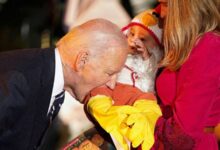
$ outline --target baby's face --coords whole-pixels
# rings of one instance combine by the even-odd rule
[[[157,44],[153,38],[148,31],[139,26],[133,26],[130,28],[130,32],[128,33],[127,40],[130,47],[131,48],[129,53],[134,55],[135,54],[139,54],[143,55],[145,52],[145,54],[147,53],[148,55],[147,49],[149,48],[153,48],[158,45]]]

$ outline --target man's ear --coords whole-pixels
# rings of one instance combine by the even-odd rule
[[[84,51],[80,51],[82,52],[79,52],[76,58],[75,65],[76,71],[78,71],[82,69],[83,69],[84,65],[88,62],[89,58],[88,52]]]

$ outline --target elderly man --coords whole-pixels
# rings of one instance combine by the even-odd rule
[[[126,59],[128,46],[125,38],[121,33],[120,29],[110,22],[102,19],[95,19],[74,28],[62,38],[58,41],[56,49],[36,49],[22,50],[0,53],[0,149],[10,149],[24,150],[37,149],[41,142],[41,140],[50,123],[57,114],[62,103],[64,96],[63,91],[65,90],[82,103],[84,102],[84,98],[87,93],[94,88],[105,84],[111,88],[114,88],[114,82],[115,74],[121,70]]]

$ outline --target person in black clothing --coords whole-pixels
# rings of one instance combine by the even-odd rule
[[[82,103],[86,94],[92,89],[98,86],[105,84],[114,89],[114,80],[112,80],[117,72],[122,68],[126,58],[128,46],[125,38],[118,27],[110,22],[103,19],[94,19],[74,28],[59,40],[55,49],[50,48],[46,49],[26,49],[0,53],[0,149],[5,150],[28,150],[37,149],[40,145],[42,139],[49,125],[57,114],[64,98],[64,90],[68,92],[74,97]]]

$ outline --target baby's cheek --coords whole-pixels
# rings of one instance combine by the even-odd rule
[[[127,41],[129,46],[130,46],[135,43],[132,42],[132,39],[128,37]]]
[[[152,41],[154,40],[150,40],[145,42],[145,47],[148,48],[152,49],[156,46],[157,46],[156,42]]]

